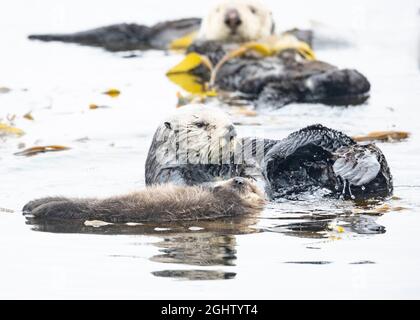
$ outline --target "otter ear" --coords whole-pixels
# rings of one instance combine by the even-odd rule
[[[165,127],[170,130],[172,129],[172,127],[170,122],[164,122]]]

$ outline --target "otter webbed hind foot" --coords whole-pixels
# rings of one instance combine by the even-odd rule
[[[44,198],[36,199],[31,201],[24,205],[24,206],[22,209],[22,211],[24,215],[31,214],[33,210],[42,205],[46,203],[61,201],[65,201],[68,199],[64,197],[46,197]]]
[[[277,81],[268,82],[260,93],[255,103],[257,108],[280,108],[286,105],[294,102],[307,103],[322,103],[328,105],[337,106],[360,105],[369,99],[370,95],[370,84],[366,77],[355,70],[341,69],[333,69],[306,77]]]
[[[50,218],[55,219],[82,219],[86,216],[85,212],[89,209],[88,202],[78,201],[62,197],[47,197],[35,200],[28,203],[24,206],[22,210],[24,215],[29,215],[37,219],[46,219]]]
[[[357,105],[363,103],[368,99],[371,85],[367,78],[362,74],[356,70],[350,69],[338,69],[336,70],[331,70],[324,73],[314,75],[308,78],[305,82],[306,87],[308,91],[305,94],[303,102],[319,102],[332,105]]]

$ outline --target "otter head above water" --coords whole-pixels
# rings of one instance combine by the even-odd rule
[[[260,2],[256,0],[224,0],[213,8],[204,19],[201,25],[199,36],[200,40],[208,40],[231,41],[239,42],[256,40],[267,37],[273,34],[275,27],[271,11]]]
[[[239,176],[257,179],[261,174],[256,165],[242,156],[242,139],[238,139],[235,128],[228,114],[218,108],[197,104],[191,104],[178,109],[171,115],[160,123],[153,138],[147,157],[145,169],[146,185],[165,183],[185,184],[192,185],[223,180]]]
[[[258,208],[263,206],[265,202],[264,198],[266,198],[264,194],[253,180],[241,177],[237,177],[224,181],[215,183],[213,190],[214,193],[223,195],[226,197],[231,197],[233,193],[239,195],[240,198],[249,206]]]
[[[168,165],[173,164],[194,164],[229,163],[230,156],[235,143],[236,131],[228,115],[220,110],[215,108],[198,104],[191,104],[178,109],[170,116],[161,122],[156,132],[151,148],[154,148],[153,153],[156,159],[159,163]]]

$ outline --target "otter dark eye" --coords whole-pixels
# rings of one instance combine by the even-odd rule
[[[249,10],[250,10],[252,14],[256,14],[257,13],[257,9],[255,7],[251,6],[249,6]]]
[[[198,122],[194,124],[196,125],[195,126],[199,128],[203,128],[203,127],[207,126],[207,123],[203,122]]]

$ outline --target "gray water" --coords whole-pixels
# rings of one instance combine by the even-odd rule
[[[121,21],[151,23],[171,18],[203,15],[208,8],[191,0],[175,1],[119,1],[117,6],[114,2],[92,1],[17,1],[5,0],[0,11],[0,86],[12,90],[0,94],[0,118],[5,122],[15,115],[14,125],[27,133],[21,137],[2,137],[0,143],[0,298],[268,298],[420,298],[420,216],[420,164],[419,125],[420,77],[418,66],[419,1],[354,1],[345,4],[330,0],[316,1],[295,1],[282,8],[276,0],[269,1],[280,27],[315,27],[323,37],[345,41],[348,45],[318,47],[317,58],[342,67],[356,68],[367,76],[372,84],[371,98],[365,105],[347,108],[297,104],[275,111],[263,111],[256,117],[232,116],[240,123],[239,134],[281,138],[305,125],[321,123],[354,136],[378,130],[405,130],[412,134],[407,141],[378,144],[386,156],[394,177],[395,197],[384,202],[357,203],[308,197],[301,201],[272,203],[256,218],[170,225],[108,226],[99,228],[73,225],[28,225],[19,210],[28,200],[46,195],[87,196],[107,196],[144,188],[144,162],[152,135],[161,118],[175,109],[177,88],[165,78],[164,73],[181,59],[180,55],[151,51],[130,59],[98,49],[55,43],[30,42],[25,38],[28,33],[79,30]],[[13,155],[23,147],[52,144],[68,146],[70,150],[27,157]],[[111,98],[101,93],[110,88],[122,90],[119,97]],[[109,107],[90,110],[91,103]],[[33,115],[33,121],[22,118],[28,111]]]

